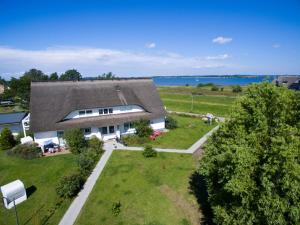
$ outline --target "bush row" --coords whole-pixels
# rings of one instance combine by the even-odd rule
[[[61,178],[56,188],[57,195],[63,198],[71,198],[77,195],[82,188],[88,176],[89,176],[103,152],[103,142],[96,137],[92,137],[91,139],[87,141],[87,147],[83,147],[77,151],[77,157],[76,161],[78,166],[76,171],[68,175]]]

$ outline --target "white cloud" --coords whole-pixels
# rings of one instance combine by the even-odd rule
[[[277,44],[273,44],[272,47],[275,48],[280,48],[281,47],[280,44],[276,43]]]
[[[147,43],[146,46],[146,48],[155,48],[156,47],[156,43]]]
[[[76,68],[85,76],[94,76],[107,71],[112,71],[120,75],[137,76],[157,75],[164,74],[168,75],[175,74],[199,74],[199,69],[216,68],[223,68],[227,66],[224,62],[220,63],[219,59],[224,59],[229,58],[227,54],[217,56],[199,57],[195,56],[191,57],[184,56],[173,52],[154,52],[148,53],[99,48],[83,47],[55,47],[39,50],[27,50],[0,46],[0,74],[6,74],[15,75],[32,68],[37,68],[49,73],[55,71],[60,72],[72,68]]]
[[[226,44],[232,42],[233,39],[232,38],[219,36],[220,37],[217,37],[213,39],[212,40],[213,43],[220,44]]]
[[[212,56],[207,56],[206,59],[209,60],[223,60],[229,58],[229,55],[227,54],[220,54],[222,55]]]

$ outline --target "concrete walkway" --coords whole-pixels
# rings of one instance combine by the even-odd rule
[[[178,153],[188,154],[192,154],[196,151],[205,143],[209,136],[211,136],[219,127],[220,126],[216,126],[197,141],[189,148],[187,149],[171,149],[153,148],[158,152]],[[143,147],[137,147],[125,146],[122,144],[115,141],[109,141],[104,145],[104,149],[107,150],[111,149],[122,150],[141,151],[145,150],[144,149]]]
[[[205,117],[205,114],[200,114],[194,113],[184,112],[172,111],[168,110],[167,112],[171,114],[184,115],[195,117],[197,117],[201,118]],[[220,122],[225,122],[225,117],[221,117],[217,116],[215,117],[218,118]]]
[[[112,153],[114,149],[121,150],[143,151],[143,147],[128,147],[114,141],[107,141],[104,145],[103,150],[104,148],[105,152],[96,166],[92,173],[87,180],[83,188],[78,195],[73,201],[61,220],[59,225],[73,225],[80,212],[93,188],[98,178],[101,174],[104,168]],[[161,152],[174,153],[189,154],[193,154],[197,150],[205,143],[209,136],[210,136],[220,127],[218,126],[215,127],[196,142],[188,149],[167,149],[155,148],[156,151]]]
[[[95,168],[91,174],[88,178],[83,188],[79,193],[78,195],[73,201],[61,220],[59,224],[60,225],[73,225],[82,208],[86,201],[96,182],[101,173],[105,166],[113,151],[114,150],[107,150],[102,156]]]

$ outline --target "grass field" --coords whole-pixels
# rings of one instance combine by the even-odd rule
[[[51,210],[59,200],[56,194],[55,187],[61,177],[77,167],[74,155],[70,154],[29,160],[7,156],[4,151],[0,151],[0,185],[3,185],[14,180],[19,179],[24,183],[28,193],[30,194],[27,200],[19,205],[17,207],[20,220],[20,224],[25,225],[57,224],[63,215],[70,203],[70,199],[65,201],[54,211]],[[0,209],[0,224],[7,225],[15,224],[15,217],[13,209],[8,210],[1,206]]]
[[[150,142],[152,146],[162,148],[168,148],[187,149],[205,134],[211,130],[215,125],[209,125],[199,118],[179,116],[172,115],[172,117],[176,119],[178,123],[178,128],[169,131],[169,132],[165,133],[157,138],[155,141]]]
[[[197,113],[202,114],[211,113],[218,116],[223,116],[225,117],[229,115],[233,104],[235,101],[241,94],[233,93],[229,87],[225,87],[223,91],[212,91],[207,87],[203,87],[199,88],[195,87],[158,87],[159,92],[162,100],[167,109],[171,111],[188,112]]]
[[[159,153],[158,157],[154,158],[144,158],[141,152],[125,151],[115,151],[110,159],[83,208],[79,217],[76,222],[77,225],[122,225],[180,225],[199,224],[200,213],[198,209],[197,201],[193,195],[189,193],[189,179],[196,167],[196,160],[191,155],[168,153]],[[112,212],[112,206],[114,202],[121,202],[121,211],[119,215],[115,216]]]

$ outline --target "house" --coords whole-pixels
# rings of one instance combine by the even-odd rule
[[[106,80],[72,81],[44,82],[32,82],[31,87],[30,110],[30,129],[34,134],[34,138],[35,142],[42,146],[46,143],[52,142],[61,145],[65,144],[63,137],[65,129],[76,128],[82,128],[84,135],[87,139],[94,135],[100,139],[104,140],[119,138],[123,135],[131,134],[135,132],[132,122],[141,119],[145,119],[150,121],[150,126],[155,130],[161,130],[165,128],[165,112],[163,104],[157,91],[152,79],[125,79],[123,80]]]
[[[21,132],[23,132],[22,125],[22,120],[26,117],[27,113],[23,112],[16,112],[12,113],[0,113],[0,130],[1,132],[3,128],[8,127],[11,131],[14,136],[16,136]]]
[[[300,90],[300,76],[278,76],[277,79],[275,79],[276,86],[284,86],[290,89],[299,90]]]

